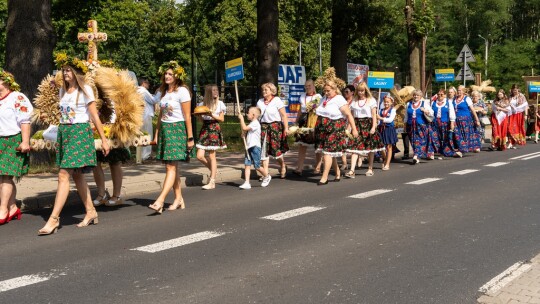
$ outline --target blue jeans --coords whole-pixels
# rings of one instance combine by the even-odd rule
[[[255,169],[256,169],[260,168],[261,156],[261,147],[256,146],[252,146],[254,147],[248,148],[247,152],[249,156],[248,158],[246,154],[244,165],[249,166],[253,165]]]

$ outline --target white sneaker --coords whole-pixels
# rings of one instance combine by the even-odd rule
[[[269,184],[272,178],[270,174],[269,174],[265,177],[264,178],[262,182],[261,187],[267,187]]]
[[[455,153],[455,157],[460,158],[464,157],[463,156],[462,152],[458,151]]]
[[[250,183],[246,182],[243,183],[243,184],[238,187],[241,189],[247,190],[252,188],[251,187]]]
[[[414,156],[413,157],[413,163],[414,165],[420,163],[420,161],[416,155]]]

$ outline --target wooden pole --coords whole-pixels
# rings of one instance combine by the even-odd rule
[[[237,109],[238,107],[239,114],[243,114],[242,113],[240,106],[239,96],[238,91],[237,80],[234,81],[235,88],[235,92],[237,104]],[[247,147],[246,139],[243,135],[242,137],[243,141],[245,150],[246,152],[247,157],[249,158],[248,148]]]

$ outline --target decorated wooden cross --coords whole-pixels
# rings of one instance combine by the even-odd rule
[[[88,32],[84,33],[78,33],[77,37],[79,42],[84,43],[88,43],[88,48],[87,63],[91,63],[94,61],[98,61],[97,45],[96,42],[101,42],[107,40],[107,34],[105,33],[98,32],[97,24],[97,20],[89,20],[87,24]]]

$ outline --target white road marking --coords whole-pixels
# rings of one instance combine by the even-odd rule
[[[206,231],[169,240],[149,245],[135,248],[130,250],[144,251],[145,252],[154,253],[165,250],[186,245],[221,236],[227,233],[211,231]]]
[[[513,265],[500,274],[495,277],[481,287],[480,287],[479,291],[488,295],[492,295],[505,286],[510,282],[521,275],[523,273],[527,271],[532,266],[529,264],[525,264],[522,262],[518,262]]]
[[[540,152],[536,152],[532,153],[518,156],[516,157],[510,158],[510,160],[514,160],[529,157],[527,156],[539,155],[540,157]]]
[[[327,208],[325,207],[307,206],[309,207],[304,207],[284,212],[276,214],[263,217],[261,217],[261,219],[265,219],[278,221],[283,220],[294,217],[313,212]]]
[[[524,158],[520,159],[523,160],[527,160],[535,158],[540,157],[540,154],[532,156],[531,156]]]
[[[393,191],[394,190],[388,189],[378,189],[376,190],[369,191],[362,193],[357,194],[350,196],[348,197],[350,198],[363,199],[369,197],[385,193]]]
[[[415,185],[419,185],[436,181],[443,179],[441,178],[427,178],[423,179],[411,182],[406,183],[406,184]]]
[[[38,283],[49,280],[51,276],[33,275],[27,275],[19,277],[3,281],[0,282],[0,292],[3,292],[22,287]]]
[[[485,166],[490,167],[495,167],[502,166],[508,164],[508,162],[496,162],[494,163],[493,163],[485,165]]]
[[[474,169],[465,169],[467,170],[463,170],[450,173],[450,174],[459,175],[463,175],[476,172],[480,170]]]

